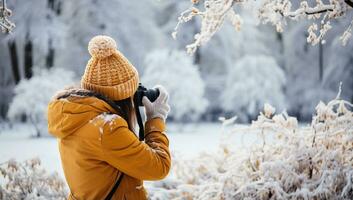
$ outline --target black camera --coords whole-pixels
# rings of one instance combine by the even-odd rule
[[[137,122],[139,126],[139,137],[140,141],[143,141],[144,139],[144,128],[143,123],[140,112],[139,106],[143,106],[142,100],[145,95],[151,102],[154,102],[158,97],[160,93],[158,89],[148,89],[144,87],[140,82],[138,88],[134,96],[134,104],[136,115]]]
[[[145,95],[151,102],[154,102],[158,97],[160,93],[158,89],[148,89],[145,87],[144,87],[140,82],[137,90],[134,96],[134,100],[138,106],[143,106],[142,99]]]

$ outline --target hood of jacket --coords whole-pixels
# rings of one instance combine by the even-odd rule
[[[90,91],[82,89],[77,89],[71,88],[59,92],[55,95],[51,101],[48,106],[48,129],[49,133],[58,138],[64,138],[70,135],[99,115],[103,113],[115,113],[115,111],[109,104],[102,100],[94,96],[90,96]]]

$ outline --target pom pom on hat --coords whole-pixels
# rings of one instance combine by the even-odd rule
[[[116,53],[117,48],[116,41],[115,43],[114,39],[108,36],[100,35],[93,37],[90,41],[88,45],[88,50],[91,56],[100,59],[102,59],[112,55],[115,51]]]

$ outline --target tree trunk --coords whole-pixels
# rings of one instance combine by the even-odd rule
[[[49,46],[48,44],[49,48],[48,53],[46,57],[46,66],[49,70],[52,66],[53,67],[54,64],[55,50],[52,44],[52,40],[50,38],[49,42]]]
[[[33,66],[33,47],[32,40],[31,42],[28,38],[25,44],[24,51],[24,66],[25,78],[29,79],[31,78],[33,74],[32,70]]]
[[[280,54],[283,55],[284,53],[284,47],[283,34],[280,32],[278,32],[276,33],[277,39],[280,43]]]
[[[59,0],[48,0],[48,8],[49,8],[54,11],[57,15],[60,15],[61,13],[61,6],[62,2]]]
[[[280,67],[284,70],[285,73],[287,73],[287,69],[288,70],[286,66],[286,63],[284,58],[285,54],[284,39],[283,33],[278,32],[276,33],[277,39],[279,42],[280,48],[279,46],[279,51],[280,57],[278,58]]]
[[[320,41],[319,46],[319,81],[322,82],[323,78],[323,69],[324,71],[323,67],[324,69],[323,62],[323,45]]]
[[[199,63],[200,65],[201,59],[201,55],[200,48],[202,47],[198,47],[196,50],[194,57],[194,64],[198,65]],[[193,19],[193,24],[194,28],[195,28],[193,32],[194,32],[194,35],[198,33],[198,32],[195,27],[197,27],[196,21],[194,20]]]
[[[194,64],[198,65],[199,63],[200,65],[201,58],[200,47],[198,48],[197,49],[195,53],[194,60]]]
[[[48,48],[48,53],[46,57],[46,66],[49,70],[54,64],[55,52],[55,48],[54,48],[52,43],[53,43],[52,39],[50,38],[48,42],[49,50]],[[61,10],[62,4],[61,0],[48,0],[48,8],[52,10],[55,14],[59,16],[61,14]]]
[[[19,69],[18,58],[16,44],[15,40],[13,41],[8,42],[8,47],[9,49],[12,68],[13,77],[16,85],[18,84],[21,78],[20,75]]]
[[[353,77],[353,65],[349,65],[351,66],[351,77]],[[351,102],[353,102],[353,89],[352,91]],[[350,88],[353,88],[353,80],[352,83],[352,87]],[[352,62],[352,57],[351,60]]]

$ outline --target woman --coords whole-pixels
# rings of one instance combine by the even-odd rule
[[[48,105],[48,128],[50,133],[58,138],[60,155],[65,176],[70,189],[69,199],[147,199],[142,180],[154,180],[163,179],[169,172],[171,160],[168,146],[169,142],[165,132],[165,121],[169,112],[168,95],[164,88],[159,86],[160,96],[152,103],[144,96],[143,103],[145,107],[147,120],[145,124],[145,142],[140,142],[134,133],[135,119],[132,98],[138,87],[139,79],[137,71],[127,59],[117,50],[115,41],[107,36],[96,36],[89,42],[88,49],[92,57],[89,61],[81,81],[81,87],[68,89],[58,93]]]

